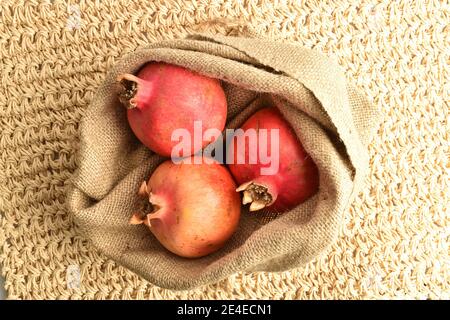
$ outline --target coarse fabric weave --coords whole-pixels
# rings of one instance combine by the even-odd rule
[[[183,290],[218,281],[239,271],[284,271],[308,262],[317,256],[337,238],[338,230],[353,194],[361,189],[368,167],[367,144],[374,130],[379,124],[380,113],[367,101],[365,96],[352,87],[347,87],[346,79],[340,67],[330,59],[314,51],[292,44],[266,40],[218,36],[206,37],[194,36],[189,39],[161,42],[127,55],[114,66],[99,89],[81,121],[81,138],[79,171],[75,175],[73,181],[74,188],[69,191],[68,206],[82,232],[101,252],[160,287]],[[237,128],[259,107],[275,105],[289,122],[305,148],[319,169],[320,186],[317,195],[293,209],[274,218],[262,213],[249,214],[245,209],[235,235],[218,252],[198,259],[181,258],[167,251],[144,225],[137,227],[129,224],[130,216],[139,209],[142,201],[137,193],[142,181],[146,181],[162,159],[136,140],[128,125],[126,111],[117,97],[121,90],[116,79],[122,73],[136,73],[146,62],[157,61],[179,65],[204,75],[222,80],[228,101],[229,114],[227,128]]]
[[[68,3],[55,0],[50,2],[2,1],[0,5],[0,73],[1,77],[0,104],[1,133],[0,142],[0,266],[9,298],[142,299],[183,298],[283,298],[287,299],[336,298],[450,298],[449,246],[450,242],[449,193],[449,94],[448,33],[449,5],[440,1],[284,2],[262,1],[112,1]],[[81,162],[76,157],[80,143],[80,120],[92,102],[108,71],[126,54],[167,39],[183,38],[199,31],[207,31],[211,35],[228,33],[289,42],[337,57],[348,83],[361,89],[384,114],[382,123],[369,146],[367,181],[344,214],[337,242],[305,266],[284,272],[240,272],[221,281],[191,290],[175,291],[154,286],[141,277],[107,258],[82,235],[66,205],[69,182]],[[73,270],[79,270],[79,283],[69,281]]]

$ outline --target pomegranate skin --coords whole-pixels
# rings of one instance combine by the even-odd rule
[[[119,98],[128,107],[127,116],[130,127],[136,136],[142,143],[155,152],[163,156],[170,157],[173,148],[180,141],[172,141],[172,133],[177,129],[186,129],[193,138],[194,121],[201,121],[201,132],[211,128],[223,130],[226,122],[227,108],[226,97],[219,80],[204,76],[182,67],[165,63],[149,62],[136,75],[124,74],[119,76],[118,81],[124,86]],[[191,154],[186,154],[182,156],[189,156],[197,152],[211,141],[205,141],[201,144],[195,145],[191,139]]]
[[[253,154],[253,149],[249,148],[249,139],[245,140],[245,150],[239,150],[235,139],[234,148],[234,161],[229,165],[229,169],[239,186],[237,191],[243,191],[243,204],[250,204],[250,211],[256,211],[265,208],[269,212],[281,213],[289,210],[303,202],[317,192],[319,185],[319,175],[317,167],[311,158],[306,152],[292,128],[275,107],[268,107],[258,111],[249,118],[241,127],[244,131],[251,129],[259,130],[264,129],[279,129],[279,163],[278,172],[272,175],[261,175],[261,168],[267,167],[267,164],[262,164],[258,153]],[[237,164],[238,153],[244,154],[245,163]],[[255,164],[249,164],[249,156],[254,156],[257,160]],[[270,150],[271,139],[267,137],[268,150]]]
[[[134,215],[129,223],[136,224],[143,223],[148,226],[150,230],[164,247],[181,257],[194,258],[207,255],[221,248],[234,232],[238,225],[241,207],[239,194],[235,192],[236,185],[226,167],[210,159],[214,163],[190,164],[183,163],[176,164],[169,160],[162,163],[151,176],[147,184],[143,183],[140,190],[140,194],[148,198],[153,205],[155,211],[144,216],[140,213]],[[195,156],[190,159],[194,161]]]

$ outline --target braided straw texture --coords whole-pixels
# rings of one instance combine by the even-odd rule
[[[336,298],[450,298],[450,225],[449,132],[450,72],[448,50],[450,43],[450,7],[445,1],[413,1],[348,3],[340,1],[291,1],[178,1],[83,1],[69,4],[58,1],[1,1],[0,8],[0,121],[0,264],[9,298],[47,299],[64,298],[80,299],[257,298],[293,299]],[[358,195],[347,213],[337,242],[326,252],[304,267],[281,273],[240,273],[214,284],[187,291],[173,291],[155,287],[97,252],[79,233],[65,205],[68,181],[77,167],[76,153],[79,145],[79,121],[108,70],[124,55],[157,40],[179,38],[200,30],[223,34],[233,33],[297,41],[301,45],[334,55],[345,69],[348,80],[363,90],[386,115],[375,138],[369,147],[370,167],[365,189]],[[79,271],[79,285],[73,285],[68,275],[74,267]]]

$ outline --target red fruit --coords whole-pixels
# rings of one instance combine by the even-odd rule
[[[201,257],[220,249],[236,230],[240,215],[240,196],[235,192],[236,186],[231,176],[225,167],[212,159],[208,159],[211,163],[194,164],[194,159],[199,157],[190,157],[191,164],[183,163],[176,164],[169,160],[162,163],[153,173],[147,183],[144,181],[138,193],[145,197],[152,205],[153,211],[145,215],[138,213],[134,214],[130,221],[131,225],[144,223],[151,231],[165,248],[182,257]]]
[[[175,129],[186,129],[193,137],[194,121],[201,121],[201,132],[211,128],[223,130],[226,122],[227,108],[226,97],[219,80],[207,77],[178,66],[164,63],[151,62],[145,65],[136,76],[129,74],[122,74],[117,79],[124,88],[119,96],[121,101],[128,109],[127,113],[129,125],[139,140],[150,149],[163,156],[171,156],[172,148],[179,142],[170,140]],[[198,151],[211,141],[205,141],[198,145],[191,142],[191,155]],[[182,156],[190,156],[186,154]]]
[[[250,129],[257,130],[257,141],[250,141],[246,138],[244,143],[239,144],[235,135],[234,139],[234,148],[231,143],[228,152],[235,150],[231,158],[233,163],[229,164],[229,168],[236,181],[240,186],[236,189],[243,192],[243,204],[250,204],[250,212],[266,208],[270,212],[283,212],[291,209],[303,202],[317,192],[319,184],[318,170],[315,164],[304,149],[292,128],[276,108],[264,108],[255,113],[243,124],[242,128],[246,133]],[[263,138],[268,146],[267,150],[272,150],[270,155],[273,159],[278,155],[279,170],[269,175],[261,174],[261,168],[268,168],[267,160],[261,161],[260,151]],[[270,133],[272,129],[279,129],[279,141],[273,140]],[[238,156],[245,159],[245,163],[238,164]],[[263,129],[267,129],[268,135],[262,135]],[[250,148],[253,144],[257,144],[258,148]],[[256,160],[253,164],[249,163],[252,158]]]

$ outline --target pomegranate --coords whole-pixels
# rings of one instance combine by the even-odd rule
[[[190,157],[190,163],[183,162],[176,164],[169,160],[162,163],[153,173],[147,183],[143,182],[138,193],[150,203],[151,212],[135,213],[130,220],[131,224],[145,224],[165,248],[180,256],[192,258],[204,256],[220,249],[236,230],[240,215],[240,199],[239,194],[235,192],[236,186],[226,167],[211,159],[206,163],[202,157],[201,161],[194,161],[194,157]]]
[[[318,168],[304,149],[292,128],[276,108],[270,107],[259,110],[244,123],[241,129],[245,132],[253,130],[257,132],[256,141],[243,140],[239,143],[236,134],[233,138],[233,144],[230,144],[228,152],[232,154],[229,165],[230,171],[239,185],[237,192],[243,192],[242,204],[250,204],[249,211],[255,211],[265,208],[269,212],[283,212],[291,209],[304,201],[317,192],[319,184]],[[265,175],[263,168],[267,166],[267,161],[262,161],[261,148],[263,142],[269,146],[271,158],[277,160],[278,166],[276,171]],[[264,134],[262,128],[269,132],[278,129],[278,139],[274,140],[272,135]],[[239,156],[246,161],[238,161]],[[251,159],[255,159],[252,163]]]
[[[172,135],[175,129],[184,129],[192,135],[194,130],[194,121],[201,125],[201,132],[211,129],[223,130],[226,122],[227,108],[226,96],[219,80],[204,76],[182,67],[165,63],[149,62],[136,75],[128,74],[120,74],[117,79],[122,86],[122,90],[119,95],[119,99],[127,108],[127,115],[129,124],[133,132],[142,143],[155,152],[163,156],[171,156],[171,151],[178,141],[172,141]],[[191,143],[190,153],[182,156],[188,156],[195,153],[212,141],[203,141],[202,144]]]

